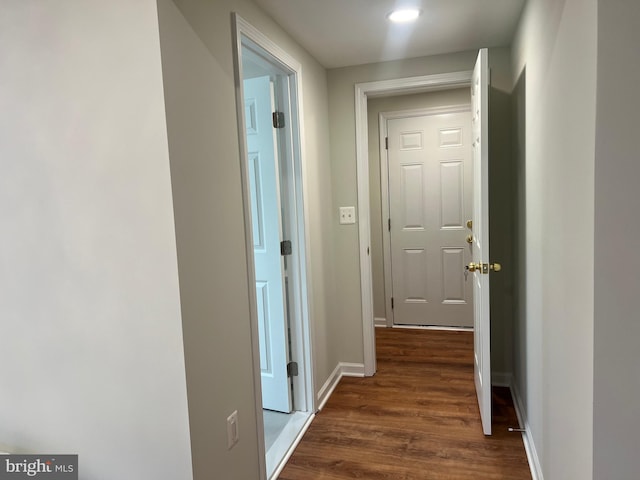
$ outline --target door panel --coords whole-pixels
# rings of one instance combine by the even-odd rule
[[[464,271],[465,248],[442,248],[442,266],[443,303],[448,304],[465,304],[465,280],[463,275],[460,275],[460,272]]]
[[[258,315],[260,320],[258,326],[260,349],[260,368],[263,373],[272,374],[272,365],[270,361],[271,355],[271,347],[268,328],[271,323],[270,318],[269,303],[268,282],[256,282],[256,291]]]
[[[401,193],[403,197],[403,231],[415,230],[419,230],[423,231],[425,227],[425,204],[423,199],[424,185],[424,166],[420,164],[416,165],[401,165],[402,173],[402,180]]]
[[[404,284],[406,287],[404,298],[406,303],[426,303],[429,296],[428,291],[428,276],[427,274],[428,264],[426,256],[426,251],[423,249],[405,249],[403,266],[404,276]]]
[[[488,55],[486,49],[481,49],[472,75],[472,112],[474,183],[473,244],[473,262],[482,266],[473,273],[474,281],[474,375],[484,434],[491,435],[491,417],[492,413],[491,398],[490,332],[489,283],[489,226],[488,209],[489,205],[488,188],[488,102],[489,86]]]
[[[464,272],[464,266],[471,258],[470,245],[465,241],[468,231],[464,223],[471,215],[472,170],[471,165],[471,112],[456,112],[392,119],[387,122],[388,138],[388,154],[391,268],[394,325],[472,326],[472,286]]]
[[[441,184],[440,186],[441,198],[440,202],[441,206],[441,229],[454,229],[463,230],[464,216],[464,170],[462,161],[448,161],[446,162],[441,162],[440,177]]]
[[[285,305],[284,267],[280,250],[281,232],[281,214],[279,192],[279,179],[272,120],[272,92],[270,78],[266,76],[244,81],[245,108],[247,127],[247,140],[251,197],[258,322],[263,408],[289,413],[292,409],[291,388],[287,374],[288,352],[288,326]]]
[[[251,195],[252,219],[252,230],[253,234],[254,250],[263,251],[265,250],[264,214],[262,193],[260,190],[262,182],[262,176],[260,162],[260,156],[259,152],[251,152],[249,155],[249,168]]]

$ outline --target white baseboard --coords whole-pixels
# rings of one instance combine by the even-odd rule
[[[339,366],[341,371],[341,376],[358,377],[365,377],[364,370],[364,364],[340,362]]]
[[[386,328],[387,326],[387,322],[386,318],[375,317],[374,320],[374,326],[382,328],[382,327]]]
[[[320,389],[317,394],[317,399],[318,411],[322,410],[338,383],[341,377],[340,364],[338,364]]]
[[[511,380],[510,389],[513,400],[516,413],[520,427],[525,430],[522,435],[524,446],[531,472],[532,480],[544,480],[539,458],[531,432],[529,423],[524,413],[525,412],[520,394],[513,381]]]
[[[492,386],[507,387],[511,388],[512,382],[512,374],[507,372],[492,372],[491,377],[491,382]]]
[[[341,379],[343,376],[358,377],[364,377],[364,364],[340,362],[336,367],[322,387],[320,389],[317,395],[318,411],[322,410]]]
[[[425,330],[448,331],[473,332],[473,327],[458,327],[436,326],[409,325],[397,325],[393,324],[392,328],[400,329]]]

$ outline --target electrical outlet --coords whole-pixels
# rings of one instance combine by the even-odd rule
[[[356,224],[355,208],[353,205],[348,207],[339,207],[339,216],[340,214],[339,223],[342,224]]]
[[[238,414],[236,409],[227,419],[227,429],[228,449],[231,449],[239,440]]]

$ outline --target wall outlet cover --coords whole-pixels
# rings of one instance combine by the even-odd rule
[[[356,224],[356,215],[354,206],[348,206],[346,207],[339,207],[339,224]]]

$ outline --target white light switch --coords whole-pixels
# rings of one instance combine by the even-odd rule
[[[347,207],[339,207],[340,220],[340,224],[356,224],[355,207],[353,206],[349,206]]]

